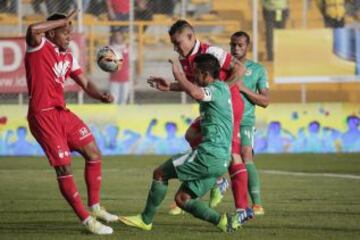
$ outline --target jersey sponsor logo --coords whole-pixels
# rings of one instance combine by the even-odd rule
[[[83,128],[79,129],[79,132],[82,137],[87,135],[89,133],[87,128],[85,127],[81,127]]]
[[[66,60],[65,61],[61,61],[54,64],[53,70],[55,75],[55,81],[63,86],[64,86],[65,78],[67,72],[70,66],[70,61]]]

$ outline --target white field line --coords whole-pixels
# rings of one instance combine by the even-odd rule
[[[314,173],[296,172],[285,171],[273,170],[260,170],[261,173],[273,175],[280,175],[299,176],[318,177],[327,177],[338,178],[351,179],[355,179],[360,180],[360,175],[346,174],[327,173]]]

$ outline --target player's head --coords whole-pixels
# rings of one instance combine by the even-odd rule
[[[250,37],[247,33],[242,31],[239,31],[232,34],[230,41],[231,54],[238,59],[241,60],[245,58],[250,44]]]
[[[197,56],[196,56],[194,60],[194,76],[196,83],[200,86],[205,86],[212,82],[219,77],[220,67],[219,61],[218,61],[216,57],[210,54],[201,54]]]
[[[71,24],[68,24],[68,25],[61,27],[56,28],[45,33],[47,38],[57,46],[60,50],[61,51],[65,51],[68,47],[71,39],[70,36],[71,33],[73,28]],[[63,19],[66,19],[67,17],[66,15],[59,13],[55,13],[53,14],[47,18],[47,21],[51,21]]]
[[[168,32],[175,51],[179,53],[180,56],[185,57],[189,55],[194,47],[196,42],[196,40],[193,28],[190,23],[184,20],[178,20],[171,26]]]

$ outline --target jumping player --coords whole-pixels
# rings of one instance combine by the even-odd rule
[[[100,205],[101,169],[102,157],[92,134],[84,122],[66,107],[63,88],[69,76],[91,97],[109,104],[114,99],[111,95],[99,91],[94,84],[85,76],[78,63],[68,48],[71,38],[72,20],[78,11],[74,11],[68,16],[56,13],[48,17],[47,21],[33,24],[28,27],[26,35],[27,48],[25,58],[26,77],[29,96],[28,121],[31,132],[42,147],[51,165],[55,170],[60,191],[81,221],[90,232],[97,234],[111,234],[114,229],[99,222],[96,218],[109,222],[117,221],[118,217],[109,213]],[[78,151],[85,159],[85,178],[87,187],[89,212],[83,204],[73,178],[71,167],[71,151]]]
[[[200,127],[203,134],[201,142],[196,149],[180,154],[174,156],[154,170],[152,183],[149,192],[145,208],[141,214],[133,216],[120,217],[120,221],[127,225],[145,230],[151,230],[154,217],[158,208],[166,196],[169,179],[179,179],[182,183],[175,196],[176,203],[180,208],[198,218],[213,224],[221,230],[225,232],[231,232],[241,227],[236,215],[225,214],[221,216],[219,213],[200,200],[214,185],[217,178],[226,173],[230,160],[230,152],[233,118],[229,86],[223,82],[218,80],[220,69],[219,61],[212,54],[199,54],[194,58],[193,63],[194,74],[193,79],[194,83],[188,81],[184,73],[178,65],[174,63],[172,65],[173,73],[177,82],[188,95],[199,102],[201,118]],[[158,87],[169,88],[167,82],[160,79],[151,78],[148,83]],[[216,132],[216,138],[212,137]]]
[[[249,185],[249,192],[253,205],[252,207],[255,215],[264,215],[264,209],[262,206],[260,194],[260,182],[258,173],[253,159],[253,150],[255,122],[255,107],[258,106],[265,108],[269,105],[269,88],[267,72],[263,65],[250,60],[246,58],[247,53],[250,43],[250,36],[245,32],[240,31],[235,33],[231,36],[230,45],[232,56],[236,58],[246,66],[246,72],[243,78],[243,84],[238,84],[243,97],[245,105],[244,112],[240,127],[241,139],[241,158],[245,161],[249,179],[248,183]]]

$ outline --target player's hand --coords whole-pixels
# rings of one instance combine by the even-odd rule
[[[108,103],[112,103],[114,101],[114,97],[110,94],[106,92],[102,93],[101,92],[100,100],[101,102]]]
[[[180,78],[184,78],[185,76],[185,74],[182,69],[177,62],[171,59],[167,60],[171,63],[172,67],[172,71],[175,78],[175,80],[179,80]]]
[[[170,91],[170,82],[166,80],[163,78],[159,77],[155,77],[151,76],[147,81],[149,83],[150,87],[155,88],[161,91]]]

